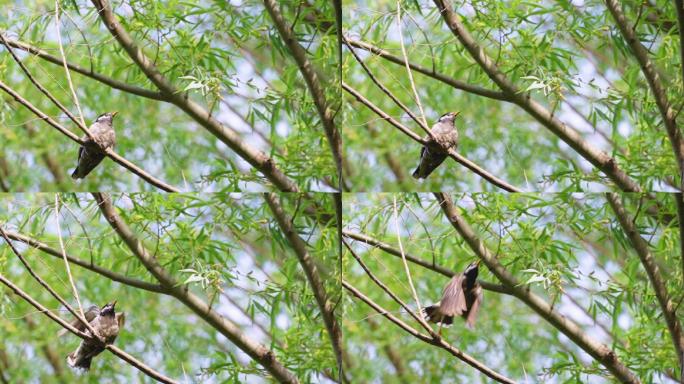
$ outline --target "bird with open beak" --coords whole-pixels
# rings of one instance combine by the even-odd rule
[[[426,145],[421,149],[420,162],[418,166],[412,174],[414,178],[419,179],[427,178],[448,156],[448,150],[452,148],[456,148],[458,144],[458,132],[455,126],[455,119],[461,112],[450,112],[441,116],[436,124],[430,130],[434,139],[428,135],[424,138]]]
[[[79,149],[77,166],[71,175],[73,179],[79,179],[83,178],[87,175],[104,159],[106,149],[111,148],[115,145],[115,132],[113,128],[113,119],[119,112],[109,112],[100,115],[88,129],[92,137],[92,140],[87,134],[82,137],[84,143]]]
[[[91,365],[92,358],[104,351],[105,345],[113,343],[117,337],[125,321],[125,317],[124,313],[115,313],[116,300],[100,308],[94,307],[89,308],[85,315],[87,321],[90,317],[89,324],[101,339],[104,340],[104,344],[95,338],[83,339],[78,348],[67,356],[67,364],[74,368],[80,368],[88,371]],[[75,327],[91,336],[92,334],[82,322],[76,320]]]
[[[422,314],[428,321],[439,325],[439,334],[441,335],[442,327],[450,327],[455,316],[462,316],[466,321],[468,327],[473,328],[475,324],[477,314],[483,299],[483,292],[481,286],[477,281],[478,271],[480,260],[479,260],[468,265],[465,270],[461,273],[454,275],[444,289],[441,300],[435,304],[422,309]]]

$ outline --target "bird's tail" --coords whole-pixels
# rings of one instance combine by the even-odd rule
[[[90,369],[91,365],[92,358],[90,357],[83,358],[79,359],[76,358],[76,352],[73,352],[68,355],[66,360],[68,365],[73,368],[79,368],[87,371],[88,370]]]
[[[438,311],[439,307],[439,304],[434,304],[434,305],[423,307],[421,311],[422,316],[429,322],[435,323],[442,326],[446,328],[450,327],[453,323],[453,316],[447,316],[442,314]]]

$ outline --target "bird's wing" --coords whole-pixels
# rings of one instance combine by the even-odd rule
[[[88,322],[88,323],[92,322],[99,313],[100,309],[94,305],[88,308],[84,313],[85,318]],[[74,327],[80,331],[84,331],[87,327],[77,319],[73,319],[69,324]],[[65,327],[58,332],[58,337],[60,337],[67,333],[68,331]]]
[[[444,289],[442,297],[440,301],[440,306],[439,311],[443,314],[449,316],[460,316],[467,309],[465,296],[462,287],[464,276],[463,274],[459,274],[454,276]]]
[[[120,312],[115,314],[115,317],[117,321],[118,325],[119,331],[124,328],[126,317],[125,312]]]
[[[481,304],[483,300],[483,291],[481,286],[478,283],[474,288],[473,294],[475,298],[471,306],[468,314],[466,319],[466,323],[469,328],[474,328],[477,315]]]

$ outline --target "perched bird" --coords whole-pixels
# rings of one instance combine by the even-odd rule
[[[462,316],[466,321],[467,327],[474,328],[476,317],[483,299],[483,292],[481,287],[477,281],[478,271],[480,262],[479,260],[468,265],[463,272],[454,276],[444,289],[441,300],[435,304],[422,309],[423,316],[430,322],[439,324],[439,330],[440,336],[442,327],[449,327],[453,322],[454,316]]]
[[[91,305],[84,313],[85,319],[90,323],[100,312],[100,308],[95,305]],[[79,319],[73,319],[70,325],[81,331],[85,331],[86,327]],[[58,333],[58,337],[62,337],[69,332],[66,328],[62,328]]]
[[[105,155],[104,151],[109,148],[115,146],[115,132],[113,128],[113,118],[119,112],[109,112],[99,116],[95,121],[88,129],[94,139],[90,139],[87,134],[81,138],[84,140],[84,145],[79,148],[78,163],[76,168],[71,175],[73,179],[83,178],[87,175],[104,159]]]
[[[412,174],[415,179],[423,179],[427,177],[446,159],[448,149],[457,147],[458,141],[458,133],[454,123],[455,119],[461,112],[450,112],[441,116],[436,124],[431,128],[431,132],[435,139],[434,140],[428,135],[424,138],[427,142],[425,146],[421,149],[420,162],[418,166]]]
[[[116,300],[96,310],[96,314],[89,323],[98,336],[103,339],[105,344],[110,344],[114,342],[125,321],[125,315],[122,313],[115,313]],[[67,356],[67,364],[72,367],[87,370],[90,368],[92,358],[99,354],[105,349],[105,345],[95,339],[83,339],[78,348]],[[93,335],[82,323],[77,320],[79,327],[89,335]],[[92,306],[87,313],[91,313]]]

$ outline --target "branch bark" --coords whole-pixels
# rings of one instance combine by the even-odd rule
[[[450,3],[443,0],[433,0],[448,27],[473,58],[498,87],[516,104],[571,147],[587,160],[609,177],[620,189],[629,192],[638,192],[642,191],[641,187],[624,172],[618,165],[616,160],[603,151],[598,149],[582,138],[576,130],[562,122],[543,106],[531,98],[529,94],[523,92],[499,69],[495,63],[478,44],[466,29],[454,12]]]
[[[275,164],[274,160],[261,151],[252,147],[245,142],[235,130],[223,124],[217,120],[204,108],[190,99],[187,94],[177,89],[158,69],[137,45],[133,39],[118,21],[112,10],[108,0],[92,0],[104,25],[118,42],[131,59],[170,102],[178,107],[230,148],[246,161],[259,171],[279,189],[283,191],[294,192],[300,191],[297,185],[282,172]]]
[[[458,153],[453,149],[449,149],[448,156],[472,171],[493,185],[508,192],[523,192],[520,189],[495,176],[464,157]],[[426,142],[422,138],[405,126],[393,118],[376,106],[362,95],[356,90],[343,82],[342,88],[383,119],[387,121],[415,141],[424,146]]]
[[[665,282],[660,273],[658,266],[654,257],[650,252],[648,243],[642,238],[634,222],[635,218],[629,216],[616,193],[607,193],[606,197],[618,220],[622,228],[640,259],[643,266],[646,271],[659,303],[673,343],[676,352],[678,357],[680,368],[680,376],[684,368],[684,335],[682,331],[682,326],[677,316],[675,304],[671,299],[668,293]]]
[[[168,290],[160,285],[147,282],[142,280],[134,279],[99,266],[87,261],[76,258],[67,254],[66,257],[70,264],[74,264],[103,276],[113,281],[133,287],[156,293],[169,294]],[[23,235],[19,233],[5,230],[6,236],[13,240],[19,241],[28,245],[58,259],[62,258],[62,252],[48,246],[48,245],[28,236]]]
[[[460,216],[450,197],[442,193],[435,193],[436,198],[439,202],[442,210],[451,224],[477,256],[498,279],[505,286],[511,290],[512,294],[536,312],[543,318],[604,366],[621,382],[635,384],[640,382],[639,378],[626,366],[620,361],[613,350],[589,336],[574,322],[560,314],[542,298],[533,293],[513,276],[495,257],[487,247],[479,239],[467,222]]]
[[[158,261],[143,245],[128,226],[120,217],[116,211],[109,196],[102,193],[92,193],[101,212],[110,225],[136,257],[170,294],[194,312],[212,327],[231,341],[239,348],[271,373],[275,379],[282,383],[300,383],[295,375],[284,366],[268,348],[250,338],[241,331],[237,325],[222,316],[210,307],[204,300],[190,292],[188,286],[179,283]]]
[[[345,237],[359,241],[381,250],[390,255],[401,258],[401,251],[388,244],[369,236],[360,233],[356,233],[343,229],[342,233]],[[430,263],[418,257],[405,253],[406,259],[411,262],[450,278],[457,274],[452,270],[436,264]],[[511,295],[511,291],[502,285],[496,284],[478,279],[478,282],[484,290]]]
[[[338,367],[343,370],[342,362],[343,358],[342,335],[341,328],[337,320],[334,312],[335,308],[332,301],[327,293],[322,279],[313,259],[309,253],[305,242],[298,235],[292,223],[292,218],[287,216],[277,199],[276,195],[272,193],[265,193],[264,198],[271,210],[275,219],[283,233],[291,245],[304,271],[317,303],[322,315],[326,329],[330,338],[333,350],[336,356]],[[348,381],[345,377],[344,381]]]
[[[422,333],[408,325],[396,317],[366,296],[353,286],[343,279],[341,285],[353,295],[365,303],[374,310],[411,335],[424,342],[436,346],[445,350],[454,356],[463,361],[497,382],[504,383],[514,383],[516,382],[496,372],[471,356],[454,347],[441,338],[434,338],[428,335]]]
[[[0,89],[10,95],[18,102],[27,108],[35,115],[49,124],[76,143],[82,145],[85,143],[79,137],[41,111],[0,80]],[[154,177],[137,166],[116,153],[110,147],[105,152],[108,157],[137,175],[150,184],[158,188],[168,192],[180,192],[180,190]]]
[[[88,339],[92,337],[75,328],[70,324],[56,315],[10,281],[4,275],[0,274],[0,283],[5,285],[16,294],[42,313],[54,321],[67,330],[83,339]],[[175,384],[179,383],[165,376],[146,365],[112,344],[108,344],[105,348],[113,353],[148,376],[162,383]]]
[[[640,42],[633,27],[629,25],[625,15],[620,9],[621,5],[615,0],[605,0],[607,7],[615,20],[617,25],[639,64],[652,92],[664,123],[679,168],[680,178],[680,189],[684,189],[684,145],[681,132],[676,123],[676,114],[667,97],[666,90],[662,83],[659,75],[653,63],[648,56],[648,51]]]
[[[264,5],[284,42],[287,46],[296,62],[300,72],[304,78],[315,105],[323,126],[325,134],[331,149],[332,154],[336,164],[338,174],[340,179],[338,189],[342,191],[342,144],[339,130],[334,122],[335,114],[325,95],[324,88],[321,83],[320,77],[309,60],[306,51],[298,42],[293,30],[286,23],[275,1],[273,0],[263,0]]]

